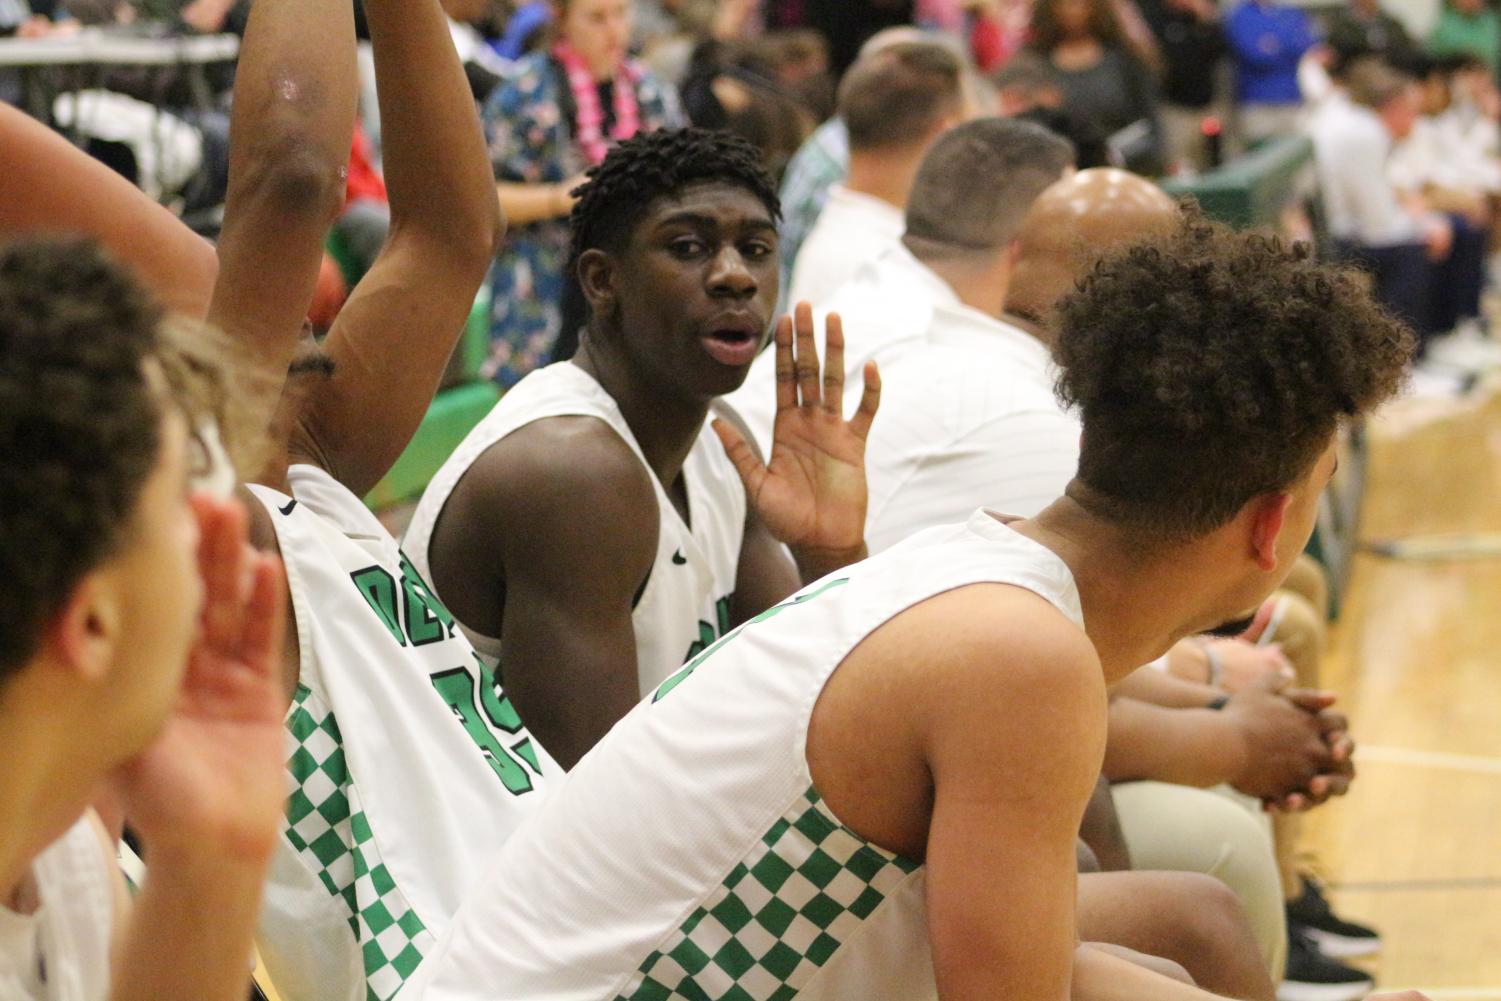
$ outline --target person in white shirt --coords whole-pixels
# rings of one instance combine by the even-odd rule
[[[0,251],[0,415],[6,461],[0,465],[0,569],[8,584],[0,621],[0,951],[0,996],[9,1001],[243,1001],[249,988],[252,935],[282,814],[281,712],[278,701],[284,609],[279,561],[249,549],[246,512],[235,500],[191,488],[192,434],[208,414],[184,407],[184,372],[164,365],[163,309],[127,273],[86,243],[19,241]],[[110,838],[91,804],[127,817],[149,853],[150,870],[130,915]]]
[[[898,215],[897,231],[887,247],[857,266],[848,280],[816,310],[820,324],[829,312],[841,314],[850,333],[844,356],[846,380],[857,376],[870,361],[895,344],[913,338],[922,339],[932,323],[937,302],[963,307],[950,285],[914,255],[918,243],[901,235],[909,223]],[[950,130],[941,140],[952,155],[979,161],[990,155],[1000,158],[983,164],[986,174],[997,179],[997,189],[984,195],[986,240],[998,234],[1005,242],[1014,233],[1033,198],[1074,164],[1071,144],[1039,126],[990,117]],[[746,424],[763,453],[770,450],[775,409],[775,353],[767,349],[758,356],[740,389],[725,398]],[[928,191],[925,216],[941,215],[948,211],[942,202],[959,194],[942,190],[931,181],[924,186]],[[949,247],[930,247],[938,257],[952,256]],[[921,172],[916,172],[907,192],[922,184]],[[871,512],[877,507],[876,490],[872,479]],[[1004,283],[989,290],[1004,297]],[[877,460],[870,452],[871,459],[890,465],[894,457]],[[962,130],[961,139],[948,139]],[[982,197],[971,190],[969,198]]]
[[[1407,135],[1396,139],[1385,173],[1407,206],[1421,206],[1446,217],[1453,231],[1453,245],[1436,279],[1431,323],[1437,331],[1448,331],[1467,320],[1470,327],[1480,317],[1486,258],[1492,230],[1492,200],[1501,189],[1501,168],[1483,137],[1469,129],[1462,110],[1455,107],[1451,87],[1459,66],[1433,59],[1421,66],[1422,110]],[[1434,357],[1457,357],[1448,340]]]
[[[1444,287],[1435,267],[1450,259],[1455,234],[1449,219],[1418,202],[1404,202],[1383,169],[1394,145],[1411,132],[1422,102],[1415,81],[1372,57],[1356,61],[1345,73],[1345,92],[1331,94],[1320,106],[1308,125],[1314,143],[1318,176],[1328,227],[1338,256],[1357,262],[1374,272],[1377,297],[1412,326],[1423,339],[1439,333],[1433,303]]]
[[[901,237],[905,204],[924,155],[936,137],[968,117],[963,60],[949,46],[940,41],[909,40],[889,45],[861,58],[842,80],[837,113],[847,128],[849,139],[849,170],[844,182],[833,187],[817,222],[800,248],[792,276],[788,302],[819,305],[848,280],[861,263],[895,244]]]

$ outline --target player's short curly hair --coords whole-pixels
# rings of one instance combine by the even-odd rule
[[[1207,220],[1189,203],[1177,231],[1132,246],[1099,262],[1057,306],[1059,398],[1080,411],[1084,427],[1078,479],[1069,492],[1088,507],[1151,540],[1193,539],[1226,523],[1253,497],[1288,488],[1308,473],[1343,418],[1363,414],[1395,393],[1415,346],[1411,331],[1374,301],[1354,271],[1313,261],[1308,248],[1263,235],[1239,233]]]
[[[775,187],[761,166],[761,155],[755,147],[732,134],[693,128],[642,133],[613,147],[602,163],[588,171],[588,181],[575,191],[578,197],[571,214],[572,240],[569,268],[575,268],[582,253],[595,248],[618,250],[623,246],[653,200],[699,182],[720,182],[745,188],[765,205],[774,222],[780,218],[780,203]]]
[[[81,577],[113,554],[127,537],[137,498],[157,459],[160,422],[167,393],[150,379],[144,363],[158,353],[162,310],[132,279],[88,243],[77,241],[25,241],[0,249],[0,496],[0,578],[6,582],[6,598],[0,605],[0,683],[34,657],[45,622],[60,610]]]

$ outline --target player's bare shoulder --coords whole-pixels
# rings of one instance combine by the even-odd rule
[[[1085,633],[1052,603],[1034,592],[1010,584],[976,583],[947,591],[914,605],[886,622],[846,657],[819,697],[810,722],[807,753],[815,783],[845,822],[874,842],[917,859],[923,857],[934,788],[934,762],[967,758],[975,762],[1033,758],[1066,730],[1087,755],[1095,742],[1103,743],[1106,693],[1098,656]],[[880,795],[873,795],[871,777],[880,775]]]

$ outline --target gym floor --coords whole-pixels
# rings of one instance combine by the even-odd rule
[[[1422,988],[1436,1001],[1501,1001],[1501,379],[1493,378],[1459,400],[1400,399],[1369,425],[1370,464],[1359,538],[1368,545],[1403,539],[1395,555],[1357,554],[1324,669],[1324,685],[1340,692],[1357,741],[1358,780],[1346,798],[1313,814],[1302,843],[1331,885],[1334,905],[1350,918],[1375,925],[1383,933],[1386,949],[1366,963],[1383,989]]]

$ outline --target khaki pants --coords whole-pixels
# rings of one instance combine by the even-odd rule
[[[1116,784],[1111,789],[1134,869],[1200,872],[1221,879],[1237,896],[1245,909],[1273,982],[1281,981],[1287,946],[1283,890],[1272,845],[1270,825],[1258,804],[1230,790],[1207,790],[1156,782],[1145,781]]]

